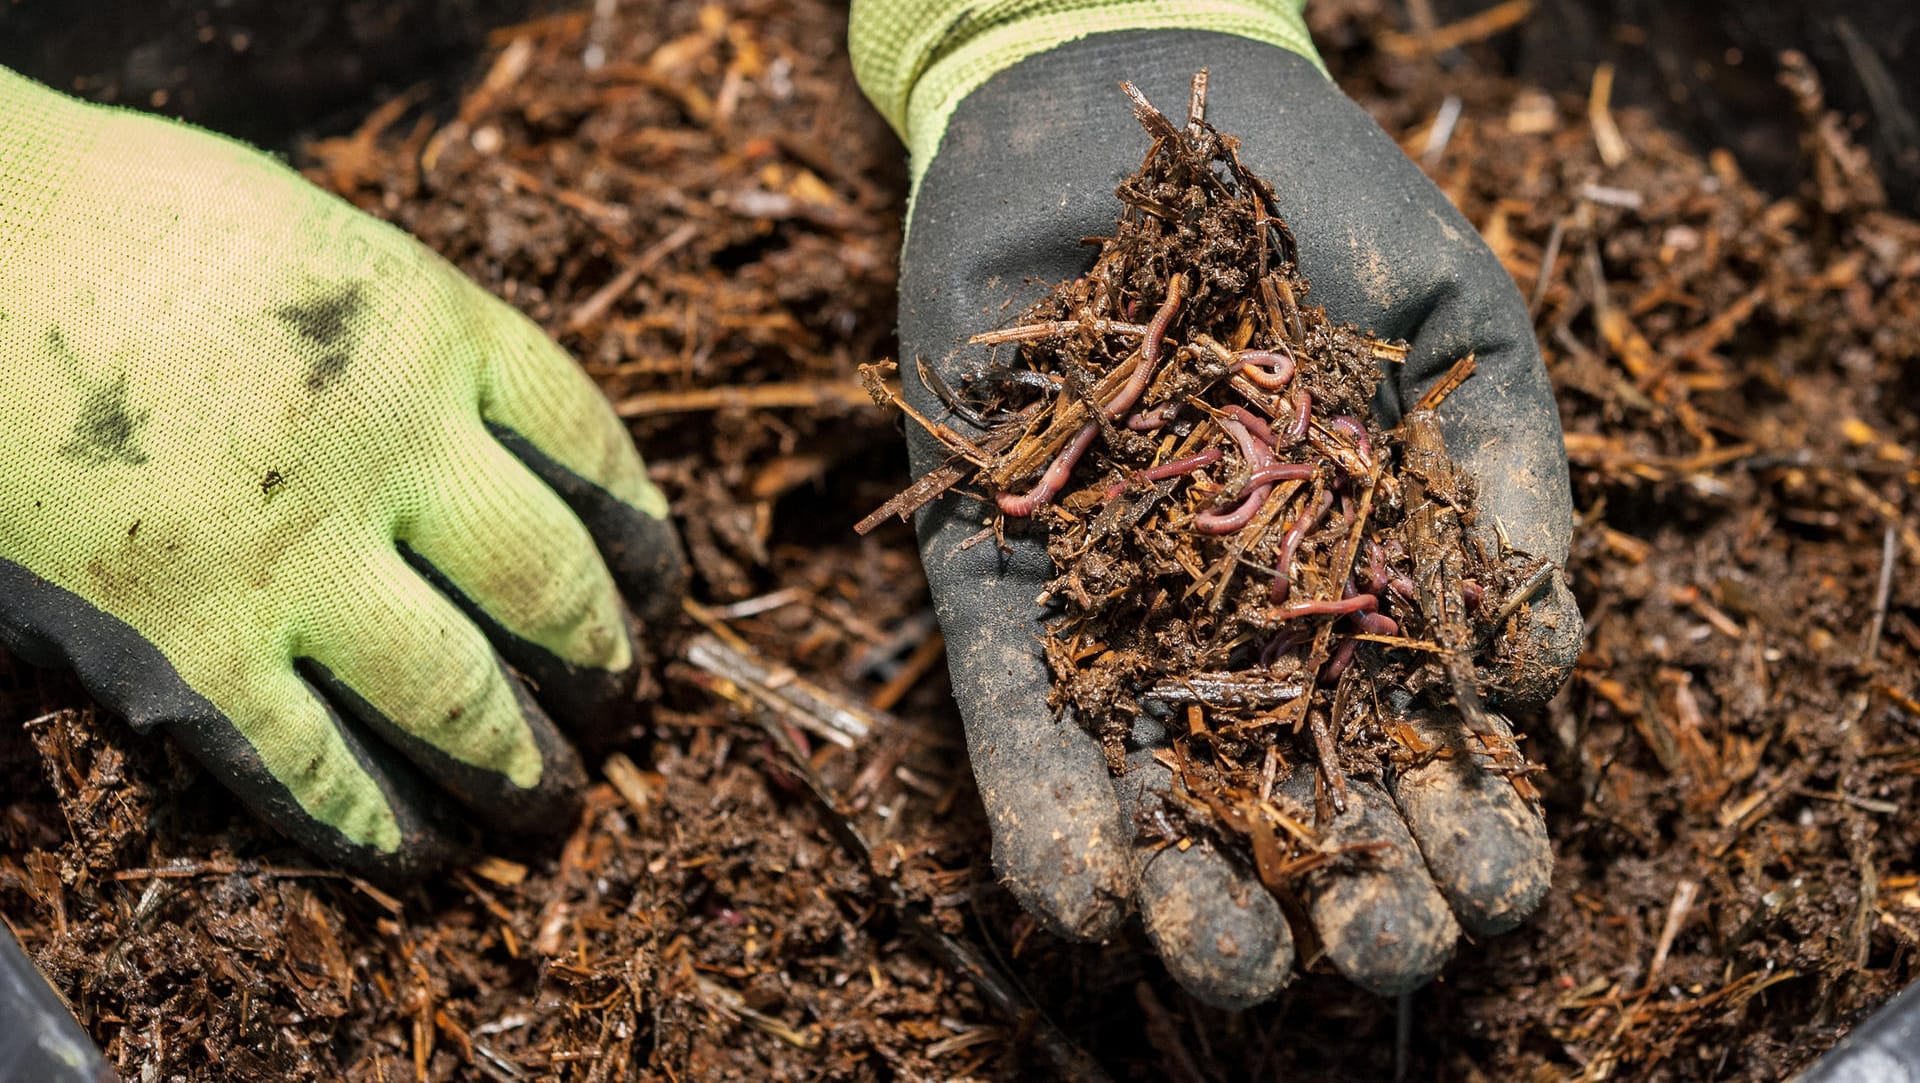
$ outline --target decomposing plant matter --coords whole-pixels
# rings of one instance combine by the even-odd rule
[[[1396,720],[1422,705],[1457,711],[1499,770],[1520,762],[1480,706],[1507,623],[1553,568],[1521,554],[1487,551],[1470,536],[1475,490],[1446,455],[1435,408],[1473,369],[1466,357],[1393,429],[1382,429],[1369,409],[1382,364],[1399,364],[1407,348],[1331,322],[1309,295],[1270,186],[1240,164],[1236,142],[1204,123],[1205,74],[1196,77],[1186,125],[1177,126],[1126,83],[1136,117],[1154,140],[1141,168],[1118,186],[1119,222],[1087,275],[1058,286],[1009,326],[972,340],[1017,351],[953,386],[924,364],[921,376],[954,414],[988,431],[979,444],[923,417],[992,498],[998,537],[1025,519],[1044,529],[1056,572],[1041,598],[1049,613],[1043,647],[1053,678],[1052,703],[1101,736],[1114,772],[1125,771],[1127,742],[1143,711],[1158,718],[1174,737],[1170,765],[1196,814],[1230,835],[1247,833],[1245,813],[1297,765],[1316,763],[1326,805],[1344,810],[1348,773],[1378,774],[1431,750]],[[949,467],[941,481],[914,487],[886,510],[905,513],[966,473]],[[1271,885],[1268,855],[1255,854]]]

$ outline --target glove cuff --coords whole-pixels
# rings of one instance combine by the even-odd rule
[[[0,260],[21,236],[29,233],[56,197],[73,165],[94,143],[97,126],[85,123],[92,107],[5,68],[0,68]]]
[[[848,39],[856,77],[867,96],[908,146],[914,192],[945,132],[949,119],[962,100],[994,75],[1031,56],[1092,35],[1117,31],[1167,29],[1210,31],[1252,39],[1298,53],[1324,69],[1308,35],[1301,12],[1306,0],[930,0],[916,4],[893,0],[853,0]]]

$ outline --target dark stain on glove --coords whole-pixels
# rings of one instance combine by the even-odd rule
[[[349,367],[353,359],[353,351],[368,304],[365,283],[350,282],[339,284],[316,284],[312,297],[280,306],[272,314],[304,341],[304,351],[310,358],[305,384],[315,394],[322,392]]]

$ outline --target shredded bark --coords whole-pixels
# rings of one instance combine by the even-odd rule
[[[1306,11],[1331,71],[1460,206],[1528,297],[1568,434],[1578,520],[1569,570],[1590,634],[1570,688],[1544,711],[1515,719],[1545,801],[1557,861],[1551,894],[1529,924],[1459,952],[1444,978],[1399,1004],[1363,994],[1312,965],[1271,1005],[1218,1013],[1174,984],[1135,930],[1110,945],[1068,945],[1033,924],[996,880],[912,532],[894,521],[857,540],[843,526],[908,484],[894,418],[840,395],[858,361],[888,353],[903,184],[896,145],[852,86],[838,7],[811,0],[584,6],[499,33],[453,117],[388,109],[309,160],[322,183],[407,228],[562,338],[616,402],[656,393],[713,392],[699,412],[641,413],[631,423],[695,550],[696,594],[766,672],[885,709],[881,729],[849,751],[825,738],[798,743],[874,854],[864,867],[751,704],[728,699],[691,664],[667,667],[662,704],[607,761],[572,834],[522,846],[387,900],[272,836],[186,758],[95,713],[73,682],[0,659],[0,910],[126,1079],[356,1080],[1033,1079],[1048,1041],[976,990],[971,963],[935,950],[890,900],[889,877],[944,932],[1003,967],[1062,1032],[1121,1079],[1391,1078],[1399,1054],[1411,1079],[1783,1079],[1920,974],[1920,612],[1919,223],[1873,199],[1845,124],[1807,98],[1809,187],[1762,192],[1725,155],[1683,145],[1641,110],[1610,106],[1628,158],[1601,162],[1586,94],[1554,95],[1514,79],[1444,25],[1401,51],[1395,5],[1317,0]],[[1275,708],[1295,685],[1201,677],[1161,690],[1176,708],[1238,696]],[[720,389],[806,383],[821,394],[722,399]]]

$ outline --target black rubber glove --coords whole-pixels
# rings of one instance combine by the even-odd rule
[[[959,103],[918,190],[901,275],[901,356],[925,358],[951,380],[983,363],[984,348],[965,345],[969,335],[1003,324],[1054,283],[1086,272],[1094,251],[1080,239],[1110,234],[1118,208],[1112,191],[1148,148],[1116,84],[1127,78],[1174,116],[1181,116],[1193,72],[1210,69],[1208,121],[1242,141],[1242,161],[1273,183],[1313,293],[1331,317],[1413,345],[1406,362],[1389,370],[1376,405],[1388,425],[1460,356],[1475,353],[1479,369],[1440,410],[1449,449],[1481,485],[1481,531],[1502,526],[1513,547],[1564,562],[1573,519],[1559,419],[1518,288],[1469,224],[1370,118],[1301,55],[1238,37],[1198,31],[1128,31],[1098,35],[1033,56],[999,73]],[[979,787],[992,825],[996,868],[1023,904],[1063,936],[1103,938],[1135,907],[1173,974],[1201,997],[1231,1007],[1270,998],[1291,974],[1296,953],[1282,909],[1247,867],[1205,846],[1151,853],[1140,844],[1135,808],[1146,789],[1166,787],[1168,773],[1149,759],[1157,734],[1141,733],[1129,775],[1112,778],[1092,735],[1049,710],[1036,598],[1052,569],[1042,538],[1027,535],[1004,553],[991,544],[960,545],[979,530],[986,510],[973,499],[952,495],[923,513],[919,531]],[[1476,936],[1508,930],[1533,909],[1546,889],[1552,861],[1543,821],[1506,780],[1475,769],[1464,755],[1389,779],[1354,779],[1348,811],[1326,827],[1334,839],[1392,844],[1362,870],[1310,875],[1303,901],[1327,960],[1359,985],[1384,994],[1415,987],[1443,967],[1462,928]],[[1541,701],[1563,683],[1581,641],[1581,617],[1559,577],[1533,606],[1545,664],[1520,677],[1505,707]],[[910,445],[916,474],[945,460],[938,443],[916,431]],[[906,366],[909,398],[930,415],[945,413]],[[1460,725],[1426,721],[1429,737],[1459,741]]]
[[[0,921],[0,1080],[46,1083],[113,1083],[119,1078],[103,1061],[99,1052],[13,937],[4,921]]]

